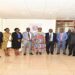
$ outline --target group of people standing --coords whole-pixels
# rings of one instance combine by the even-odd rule
[[[9,28],[5,28],[4,30],[5,32],[4,33],[0,32],[1,33],[0,38],[1,41],[0,42],[1,46],[0,44],[1,47],[0,47],[3,51],[4,49],[5,56],[10,56],[9,52],[11,47],[12,48],[13,48],[15,52],[15,55],[19,55],[19,53],[18,49],[22,47],[21,46],[22,34],[18,31],[20,31],[19,28],[15,28],[14,31],[16,31],[12,33],[11,35],[10,30]]]
[[[71,55],[75,56],[75,29],[71,30],[67,31],[69,32],[64,32],[64,30],[62,27],[58,33],[53,33],[53,30],[51,29],[49,29],[48,33],[46,33],[42,32],[42,28],[40,27],[38,27],[37,32],[33,33],[31,32],[29,27],[27,27],[25,32],[21,33],[19,28],[15,28],[13,33],[10,33],[10,29],[9,28],[5,28],[4,31],[5,31],[4,33],[0,32],[0,49],[1,47],[3,51],[4,49],[5,56],[10,56],[10,48],[14,49],[15,55],[19,55],[20,54],[19,50],[21,47],[21,43],[23,43],[23,55],[26,55],[27,53],[28,48],[29,50],[29,54],[32,55],[33,55],[35,52],[37,56],[39,54],[41,55],[43,50],[46,49],[46,52],[49,56],[50,52],[53,56],[54,52],[54,48],[57,47],[57,55],[60,54],[60,50],[62,49],[64,55],[66,55],[66,50],[68,47],[69,55],[68,53],[69,57]]]

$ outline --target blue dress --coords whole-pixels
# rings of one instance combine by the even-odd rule
[[[12,34],[12,47],[13,49],[17,49],[21,48],[21,46],[22,34],[21,33],[17,34],[18,33],[14,32]],[[20,41],[21,42],[18,41],[19,39]]]

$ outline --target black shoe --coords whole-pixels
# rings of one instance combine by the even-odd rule
[[[51,51],[51,55],[53,55],[53,51]]]
[[[72,55],[75,56],[75,54]]]
[[[26,53],[23,54],[26,55]]]
[[[53,53],[50,54],[53,55]]]
[[[28,53],[31,55],[33,55],[33,53]]]
[[[38,52],[36,52],[36,55],[38,55]]]
[[[71,56],[71,54],[68,54],[68,56]]]
[[[66,55],[65,51],[63,54]]]
[[[46,54],[49,55],[49,53]]]
[[[60,53],[57,53],[58,56]]]
[[[40,55],[43,53],[39,52]]]

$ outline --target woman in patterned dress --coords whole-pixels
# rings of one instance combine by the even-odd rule
[[[42,49],[43,51],[45,44],[44,46],[45,40],[45,35],[42,31],[42,28],[40,27],[39,26],[38,31],[35,35],[35,42],[34,40],[35,44],[35,47],[34,45],[36,52],[36,54],[40,54],[41,56],[42,52]]]

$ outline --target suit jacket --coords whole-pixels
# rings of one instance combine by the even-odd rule
[[[12,42],[18,42],[18,40],[18,36],[16,32],[13,32],[12,35]],[[20,32],[21,38],[19,38],[20,39],[22,39],[22,34]]]
[[[49,33],[46,33],[45,37],[46,43],[50,42],[50,40]],[[51,41],[55,43],[56,41],[56,35],[57,34],[53,33],[53,41]]]
[[[28,41],[29,40],[28,33],[28,32],[23,32],[23,39],[24,41]],[[30,35],[30,40],[34,39],[33,38],[33,33],[31,32],[29,32]]]
[[[71,33],[70,36],[69,40],[69,44],[75,44],[75,33]]]
[[[4,42],[3,41],[3,34],[4,33],[0,32],[0,43]]]
[[[21,48],[21,46],[22,34],[20,32],[20,36],[21,36],[19,39],[17,33],[15,32],[13,32],[12,35],[12,48],[17,49]],[[19,40],[21,41],[19,43],[18,39]]]
[[[68,36],[67,33],[64,32],[62,38],[62,40],[63,42],[67,40]],[[57,36],[57,42],[58,42],[62,41],[60,39],[60,33],[58,33]]]
[[[66,41],[66,43],[70,44],[69,43],[69,40],[70,42],[72,32],[68,33],[70,32],[67,32],[68,37]]]

